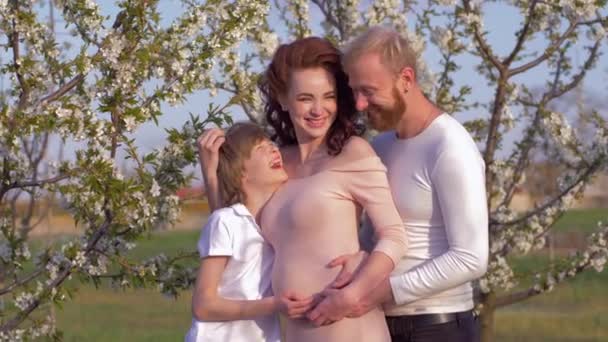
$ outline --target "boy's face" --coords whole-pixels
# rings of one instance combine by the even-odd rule
[[[280,152],[274,143],[267,139],[264,139],[254,146],[251,152],[250,158],[244,161],[244,168],[243,181],[254,187],[267,186],[273,186],[278,185],[286,181],[288,177],[284,169]]]

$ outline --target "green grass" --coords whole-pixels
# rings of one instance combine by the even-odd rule
[[[191,291],[184,292],[176,299],[164,297],[155,290],[122,291],[103,286],[97,290],[91,286],[82,286],[74,299],[55,311],[59,329],[64,331],[64,341],[181,341],[190,324],[190,305]],[[608,341],[608,296],[605,291],[608,284],[608,272],[598,273],[589,271],[568,282],[557,287],[554,291],[499,310],[496,317],[496,341]],[[199,234],[199,230],[160,232],[141,238],[131,256],[139,260],[161,253],[173,255],[181,251],[194,251]],[[608,210],[570,211],[558,223],[558,230],[568,230],[572,227],[583,230],[591,229]],[[530,272],[546,264],[548,260],[543,254],[521,257],[511,260],[517,271]]]
[[[608,222],[608,209],[604,208],[600,208],[596,209],[572,209],[565,213],[555,224],[552,231],[581,231],[585,233],[589,233],[596,230],[598,221]]]
[[[154,290],[116,290],[106,285],[102,285],[99,290],[90,285],[81,287],[74,300],[65,304],[63,309],[56,309],[58,328],[64,332],[64,341],[178,341],[182,340],[191,322],[190,306],[191,291],[182,292],[177,299],[164,296]],[[137,247],[131,251],[129,257],[137,260],[141,260],[162,253],[170,256],[182,252],[195,251],[200,232],[196,230],[188,231],[177,230],[161,232],[142,237],[137,243]]]
[[[553,291],[504,308],[498,311],[496,318],[496,341],[608,341],[608,296],[606,296],[606,285],[608,285],[608,272],[599,273],[590,270],[556,287]],[[517,272],[530,272],[537,269],[541,269],[548,264],[548,257],[541,255],[532,255],[514,259],[512,265]]]
[[[154,290],[122,291],[115,291],[108,288],[97,290],[91,287],[84,287],[79,292],[75,300],[65,305],[64,310],[56,310],[58,328],[64,332],[64,341],[89,341],[93,342],[112,341],[182,341],[190,323],[190,292],[184,293],[176,299],[164,297]]]

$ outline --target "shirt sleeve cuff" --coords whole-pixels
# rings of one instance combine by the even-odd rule
[[[389,277],[389,281],[394,300],[396,305],[402,305],[407,304],[413,302],[417,300],[416,296],[408,290],[402,278],[403,275],[400,274]]]
[[[221,248],[216,248],[202,249],[203,248],[199,249],[199,255],[201,259],[206,257],[217,256],[232,256],[233,253],[232,250]]]
[[[376,245],[373,251],[381,252],[388,256],[392,260],[394,268],[398,264],[404,253],[404,247],[399,243],[394,241],[388,240],[380,240]]]

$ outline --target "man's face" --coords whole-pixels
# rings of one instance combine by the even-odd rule
[[[396,74],[382,64],[380,55],[376,53],[369,53],[359,57],[348,66],[347,71],[349,78],[349,85],[353,89],[357,110],[367,112],[368,117],[371,127],[379,131],[383,131],[395,128],[397,124],[405,112],[407,107],[406,103],[397,86],[398,78]]]

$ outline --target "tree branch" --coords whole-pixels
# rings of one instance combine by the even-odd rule
[[[577,186],[598,170],[602,163],[601,159],[597,159],[585,170],[578,179],[563,190],[556,196],[554,198],[543,205],[529,212],[514,220],[505,222],[498,222],[498,224],[503,226],[514,225],[522,223],[541,212],[552,206],[575,187]]]
[[[528,289],[517,292],[511,293],[497,298],[495,303],[495,307],[498,308],[510,305],[515,303],[520,302],[537,295],[544,293],[545,291],[532,287]],[[590,265],[589,260],[581,265],[577,265],[574,269],[576,275],[580,273],[586,269]],[[556,285],[560,284],[563,281],[557,281]]]
[[[567,29],[560,38],[554,41],[550,46],[546,48],[542,55],[537,58],[536,59],[516,68],[510,69],[507,72],[509,76],[513,76],[526,71],[538,65],[543,62],[551,56],[575,30],[577,26],[577,21],[572,21]]]
[[[0,332],[3,332],[12,330],[21,324],[41,303],[40,301],[36,299],[26,307],[23,311],[19,313],[11,320],[0,326]],[[85,250],[85,255],[88,255],[94,248],[101,237],[108,232],[111,222],[111,217],[105,221],[93,235],[89,241]],[[48,291],[50,289],[55,288],[62,284],[68,277],[72,273],[72,269],[70,267],[66,267],[63,271],[51,284],[47,285],[44,292]]]
[[[72,174],[63,174],[65,175],[61,175],[54,177],[50,178],[41,180],[33,180],[21,182],[15,182],[8,185],[8,189],[22,188],[31,187],[38,187],[42,186],[46,184],[50,184],[55,183],[73,176]]]
[[[331,12],[330,6],[328,1],[318,0],[312,0],[311,2],[315,4],[320,9],[322,13],[325,17],[328,23],[329,23],[337,29],[339,33],[341,41],[345,39],[345,29],[339,20],[339,17],[334,16]]]
[[[44,104],[52,102],[56,100],[84,81],[85,76],[83,74],[79,74],[73,78],[73,79],[66,83],[60,88],[54,92],[42,98],[40,101],[41,104]]]
[[[505,69],[505,67],[493,53],[490,47],[483,37],[479,30],[479,26],[475,23],[473,26],[474,39],[478,46],[480,51],[486,59],[490,61],[499,71],[502,75]],[[471,8],[469,0],[464,0],[463,3],[466,12],[471,13],[473,12]]]
[[[503,62],[504,66],[509,66],[513,61],[522,48],[531,26],[531,24],[534,18],[534,13],[535,7],[539,0],[533,0],[530,4],[529,8],[528,13],[525,17],[525,21],[524,25],[522,29],[518,35],[516,44],[514,48],[510,54]]]
[[[19,98],[18,108],[22,110],[25,106],[29,92],[24,76],[21,74],[20,69],[19,61],[20,57],[19,38],[19,34],[16,30],[16,24],[15,19],[12,19],[12,31],[8,38],[10,42],[13,53],[13,64],[15,69],[15,73],[18,81],[21,88],[21,92]],[[18,6],[18,3],[13,3],[13,6]]]
[[[590,48],[591,51],[589,55],[579,73],[575,75],[569,83],[559,89],[556,88],[551,95],[550,100],[560,97],[566,93],[577,87],[584,78],[586,74],[592,67],[596,60],[599,56],[599,49],[601,46],[601,41],[596,41],[594,46]]]
[[[15,288],[27,283],[28,282],[37,277],[43,272],[42,269],[39,269],[34,272],[26,277],[23,278],[18,280],[7,286],[1,289],[0,290],[0,296],[10,292]]]

